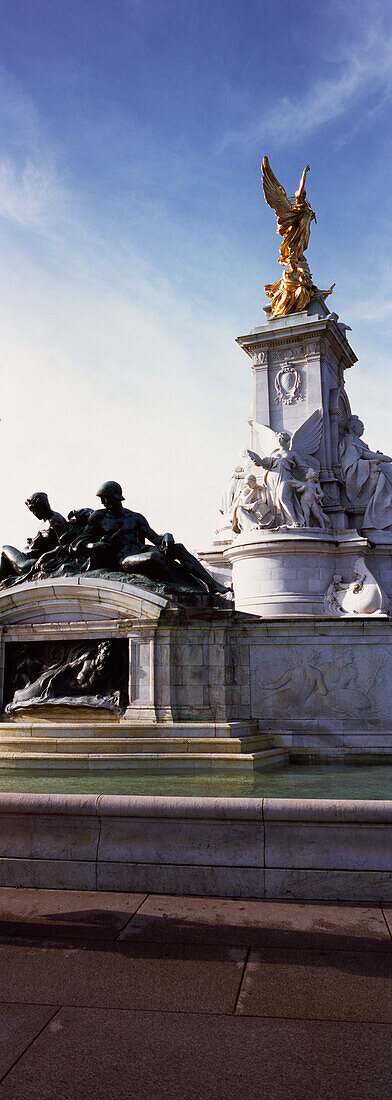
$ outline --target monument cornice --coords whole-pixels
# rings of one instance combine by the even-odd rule
[[[253,357],[256,351],[282,348],[286,346],[294,346],[300,344],[307,345],[317,340],[327,339],[334,352],[340,360],[344,360],[344,370],[357,363],[357,357],[334,317],[328,316],[324,318],[309,319],[305,321],[291,325],[283,324],[278,326],[273,322],[254,330],[247,334],[237,337],[236,341],[249,357]],[[318,355],[318,351],[306,351],[304,356]]]

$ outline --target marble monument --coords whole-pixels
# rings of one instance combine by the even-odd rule
[[[158,534],[144,516],[124,506],[121,485],[108,480],[97,491],[101,507],[76,509],[66,517],[53,510],[45,492],[34,493],[25,504],[45,525],[23,550],[5,544],[0,558],[0,766],[34,766],[39,756],[49,766],[121,767],[252,768],[255,764],[276,765],[288,759],[392,757],[392,663],[390,607],[392,596],[392,459],[367,445],[361,419],[351,410],[345,378],[357,359],[347,337],[348,327],[325,303],[330,292],[317,289],[304,255],[315,216],[305,193],[306,167],[294,199],[289,198],[264,158],[262,174],[265,199],[277,214],[282,278],[266,286],[265,321],[236,340],[251,362],[253,388],[249,436],[223,487],[213,545],[196,557],[170,533]]]
[[[265,287],[272,304],[264,307],[267,321],[236,340],[251,361],[253,382],[249,448],[243,449],[221,498],[219,519],[212,546],[200,555],[204,563],[221,583],[233,584],[236,610],[265,616],[312,615],[341,615],[339,602],[325,600],[333,576],[351,577],[360,557],[384,593],[380,604],[376,598],[374,612],[385,611],[392,596],[392,458],[370,448],[363,438],[364,424],[352,411],[346,387],[346,373],[357,361],[346,335],[350,327],[325,305],[328,292],[320,292],[313,282],[304,254],[309,242],[310,224],[315,217],[305,193],[306,168],[294,200],[289,200],[264,157],[261,174],[266,202],[276,210],[279,233],[283,238],[278,262],[286,269],[281,280]],[[370,614],[371,603],[356,601],[355,614],[362,605],[364,614]]]

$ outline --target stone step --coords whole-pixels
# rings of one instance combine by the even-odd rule
[[[47,771],[51,769],[63,770],[69,768],[78,770],[95,771],[110,769],[117,770],[146,770],[171,771],[177,767],[206,770],[213,769],[226,769],[251,770],[255,767],[278,767],[288,762],[288,753],[280,749],[266,749],[249,753],[224,753],[208,752],[196,753],[192,752],[182,753],[150,753],[98,754],[92,753],[80,754],[53,752],[49,753],[0,752],[0,769],[31,769]]]
[[[48,719],[16,719],[0,720],[0,739],[11,736],[29,736],[88,738],[112,737],[119,738],[129,737],[140,738],[180,737],[185,738],[234,738],[259,735],[267,735],[268,731],[261,731],[256,720],[224,722],[194,721],[147,723],[125,719],[114,719],[91,721],[75,721],[69,718],[60,720]]]
[[[155,737],[67,737],[38,736],[36,734],[29,736],[0,736],[0,753],[23,753],[29,755],[33,753],[48,754],[58,753],[78,755],[83,754],[114,754],[169,753],[183,754],[194,753],[243,753],[260,751],[275,747],[272,738],[263,734],[257,734],[239,738],[209,737],[198,737],[184,738],[167,736]]]

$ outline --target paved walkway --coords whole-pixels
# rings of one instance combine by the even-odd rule
[[[392,1037],[392,908],[241,901],[148,895],[0,889],[0,1100],[131,1100],[240,1100],[351,1100],[389,1100],[392,1095],[391,1041]]]

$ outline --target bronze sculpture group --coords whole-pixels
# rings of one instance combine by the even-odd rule
[[[3,545],[0,562],[0,586],[7,586],[21,580],[32,580],[49,576],[101,571],[144,577],[148,581],[161,582],[170,586],[186,588],[215,597],[229,591],[211,576],[194,555],[189,552],[183,544],[175,542],[172,533],[158,535],[150,526],[144,516],[124,507],[122,488],[116,481],[106,481],[96,493],[103,506],[96,510],[85,508],[70,512],[67,520],[52,509],[45,493],[35,493],[26,500],[26,505],[35,517],[47,524],[27,545],[23,552],[10,545]]]

